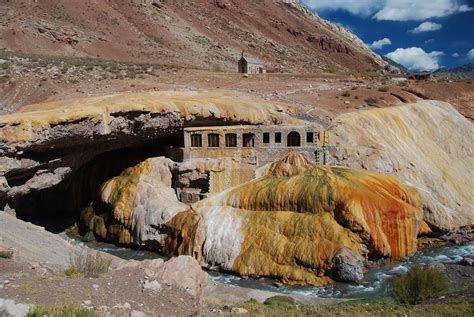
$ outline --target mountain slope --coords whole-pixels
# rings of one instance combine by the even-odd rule
[[[435,73],[439,75],[445,76],[457,79],[461,79],[470,80],[474,79],[474,65],[473,63],[469,63],[458,67],[450,68],[442,68],[436,71]]]
[[[163,0],[89,0],[79,1],[57,0],[19,0],[15,1],[0,1],[0,47],[13,51],[47,55],[72,56],[84,56],[105,59],[174,64],[207,69],[235,70],[237,60],[242,52],[262,58],[269,70],[314,71],[327,69],[375,70],[385,67],[387,63],[370,50],[355,36],[343,28],[320,18],[296,1],[282,0],[248,0],[244,1],[224,0],[167,1]]]

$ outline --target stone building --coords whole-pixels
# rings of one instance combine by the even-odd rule
[[[251,57],[247,57],[242,54],[242,56],[238,63],[238,71],[239,73],[250,74],[261,74],[265,73],[265,70],[263,64],[259,59]]]
[[[328,156],[327,133],[318,126],[308,125],[274,125],[266,126],[242,125],[238,126],[192,127],[184,128],[184,138],[183,161],[191,161],[196,162],[210,160],[214,161],[218,160],[219,164],[214,164],[212,169],[208,171],[208,179],[204,190],[192,187],[180,189],[179,194],[181,201],[189,203],[197,201],[205,197],[209,194],[216,193],[251,180],[258,175],[258,169],[283,157],[291,151],[306,152],[313,156],[318,164],[325,164]]]

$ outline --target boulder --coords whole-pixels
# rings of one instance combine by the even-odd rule
[[[114,270],[132,270],[136,272],[143,272],[146,277],[146,281],[142,285],[144,289],[158,291],[166,286],[179,288],[186,291],[193,296],[201,298],[208,281],[208,277],[207,273],[203,271],[198,261],[191,257],[182,255],[171,259],[165,262],[161,259],[137,261],[125,261],[117,266]]]
[[[157,275],[165,284],[169,284],[184,290],[193,296],[201,298],[208,281],[208,275],[201,268],[200,264],[193,258],[189,256],[178,256],[167,261]]]
[[[472,258],[464,257],[460,262],[461,265],[466,266],[474,266],[474,259]]]
[[[428,267],[433,268],[443,273],[447,272],[446,271],[446,267],[443,263],[439,262],[433,262],[428,264]]]
[[[238,315],[248,314],[248,310],[244,308],[240,307],[232,307],[231,310],[231,314]]]
[[[31,306],[26,304],[21,304],[17,303],[13,300],[0,298],[0,316],[5,317],[17,317],[26,316],[26,315],[30,309]]]
[[[332,275],[333,279],[340,282],[351,283],[359,283],[363,280],[364,274],[363,270],[364,270],[363,258],[359,255],[355,253],[350,249],[345,247],[337,251],[332,260],[333,266],[332,271]]]

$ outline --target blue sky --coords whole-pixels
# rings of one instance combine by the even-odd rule
[[[341,24],[357,35],[361,40],[370,45],[375,52],[381,55],[386,55],[397,62],[414,71],[433,71],[441,67],[452,67],[474,62],[474,0],[300,0],[325,19]]]

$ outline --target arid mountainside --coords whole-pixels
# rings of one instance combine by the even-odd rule
[[[236,63],[242,52],[260,58],[271,71],[314,71],[326,68],[360,70],[381,70],[388,64],[367,48],[355,35],[340,27],[319,17],[296,1],[254,0],[239,1],[233,0],[197,0],[193,1],[137,0],[129,1],[111,0],[88,1],[17,0],[19,1],[0,1],[0,47],[10,51],[51,56],[89,57],[110,60],[144,62],[159,64],[171,64],[206,69],[236,70]]]
[[[449,230],[461,226],[474,224],[473,174],[474,158],[474,127],[471,121],[462,116],[449,104],[437,101],[421,101],[416,104],[344,114],[336,119],[329,130],[331,141],[335,146],[334,163],[354,168],[362,168],[396,176],[404,183],[417,189],[422,198],[425,212],[425,219],[433,229]]]

